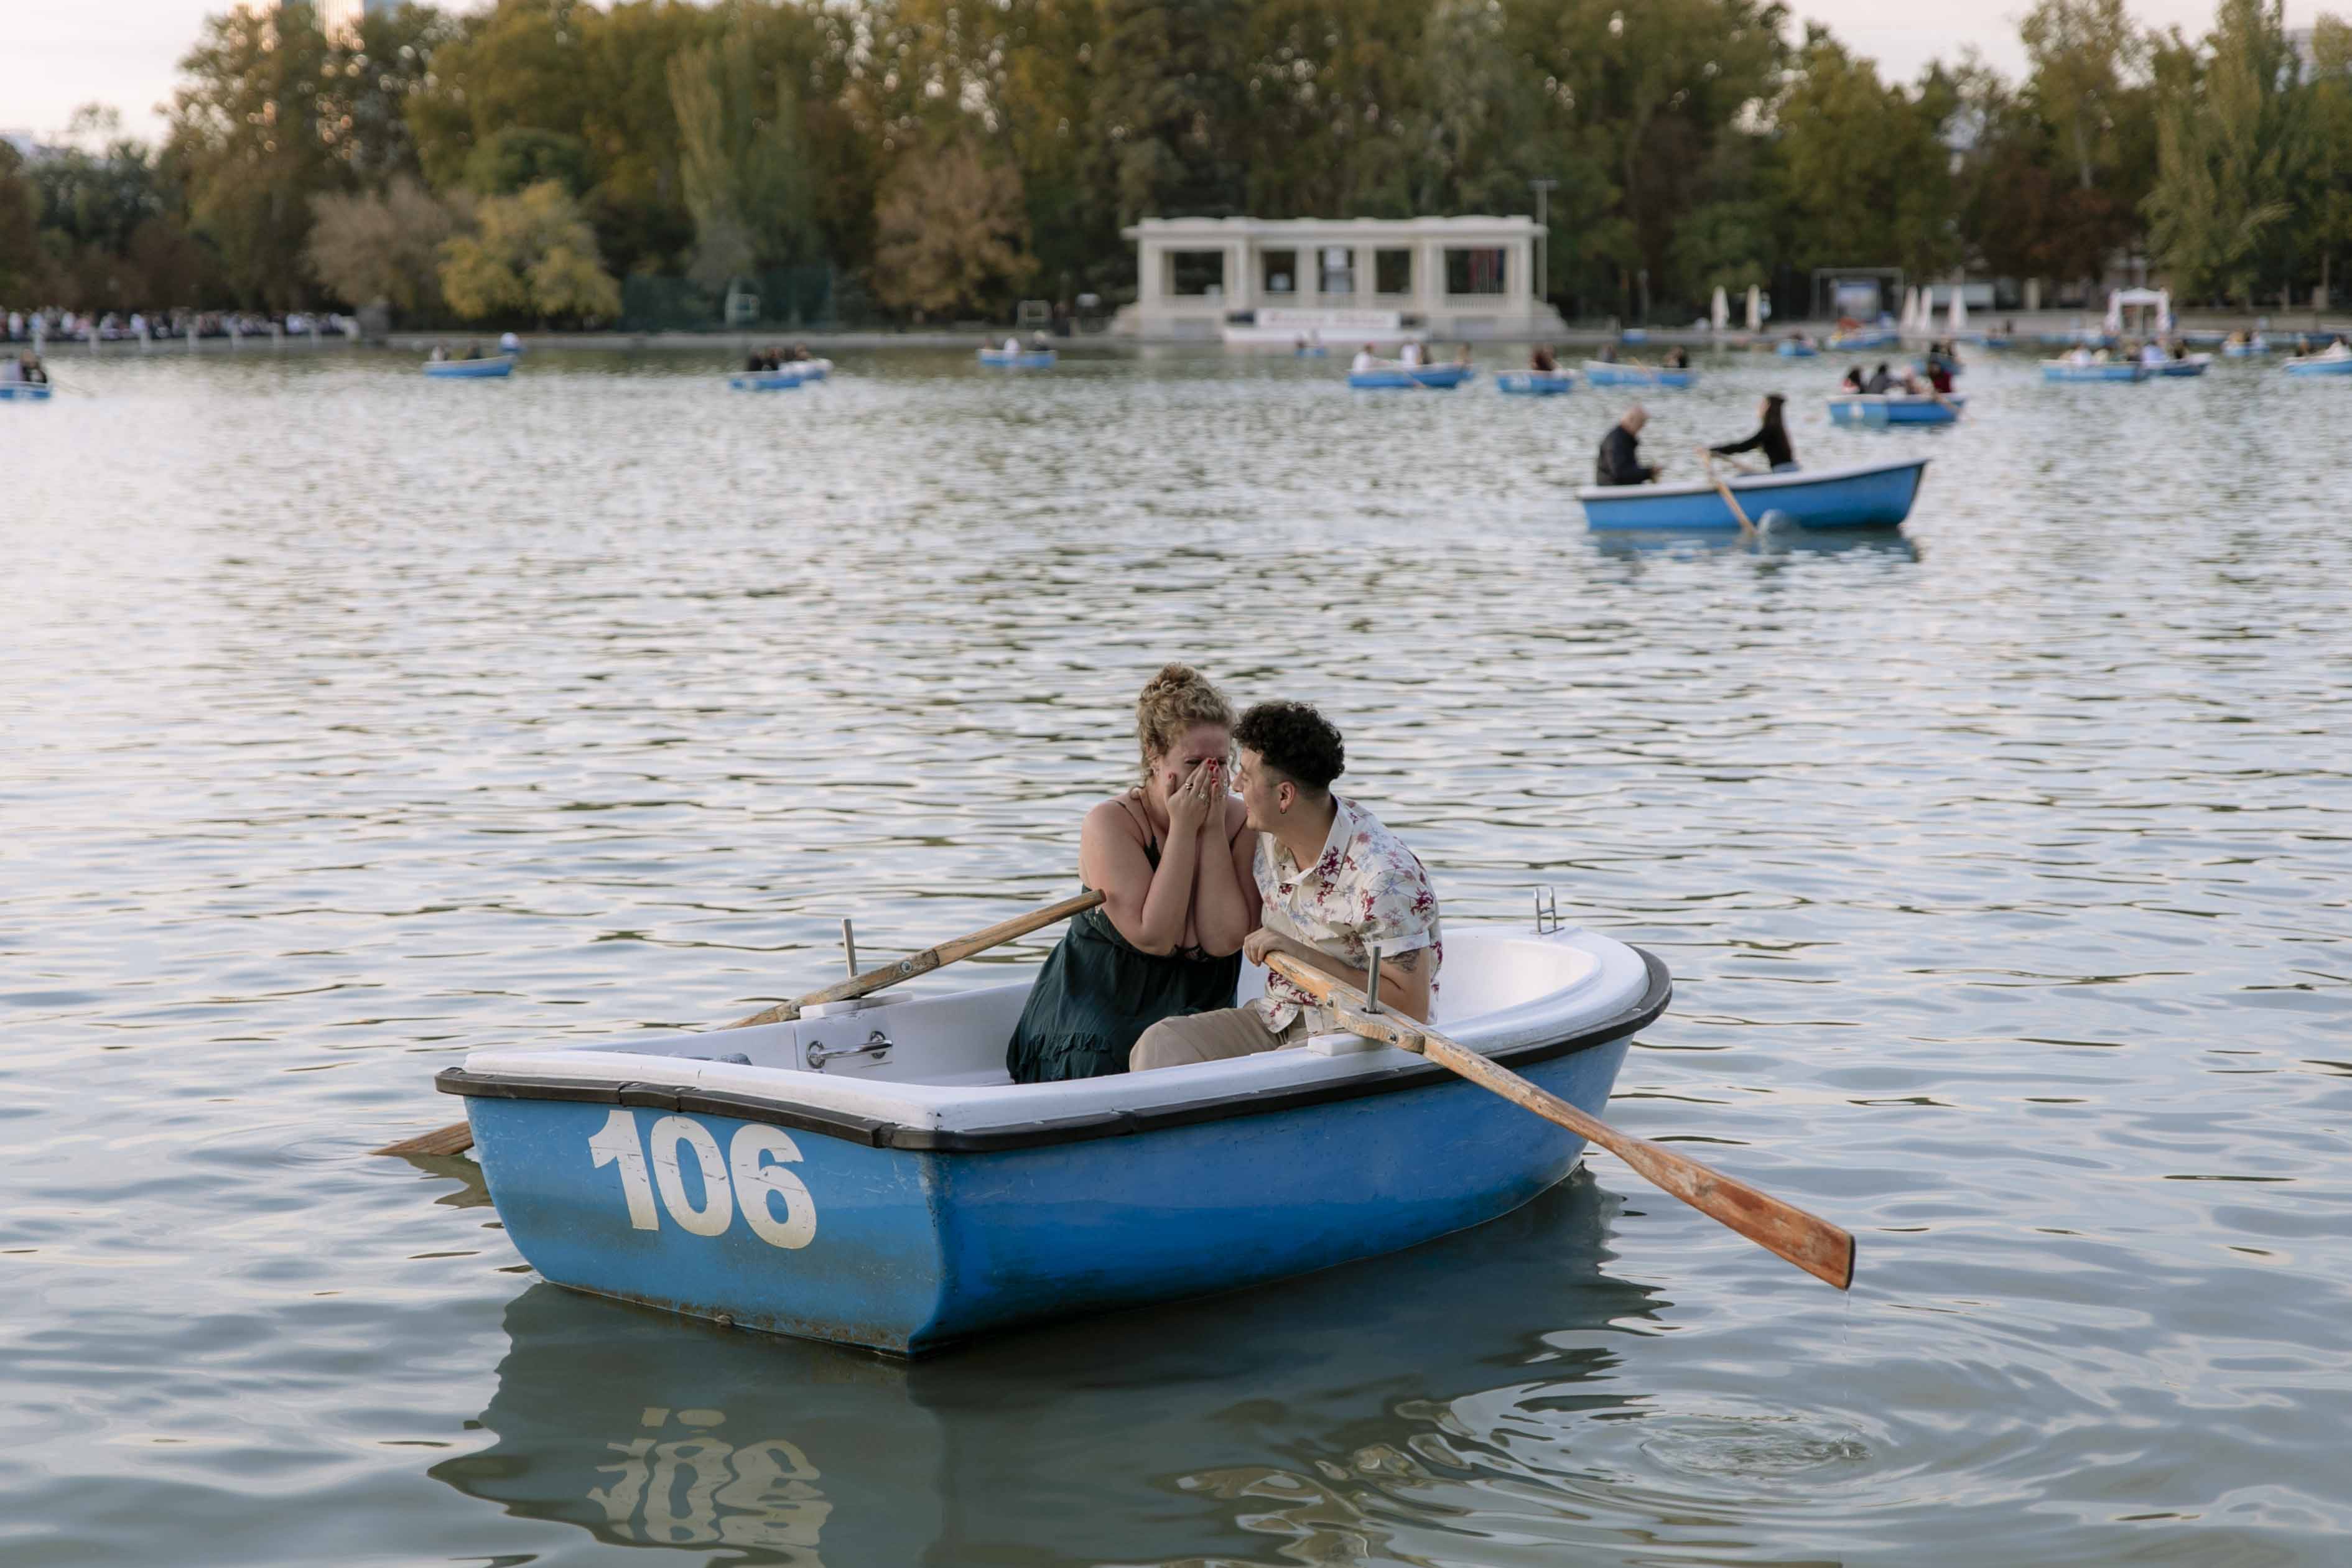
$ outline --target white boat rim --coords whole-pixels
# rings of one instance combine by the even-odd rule
[[[1927,456],[1828,468],[1749,474],[1725,474],[1720,477],[1736,493],[1780,488],[1839,480],[1871,476],[1908,469],[1923,469],[1931,459]],[[1577,491],[1580,500],[1636,499],[1659,497],[1691,497],[1715,494],[1715,481],[1703,477],[1696,480],[1633,486],[1585,486]]]

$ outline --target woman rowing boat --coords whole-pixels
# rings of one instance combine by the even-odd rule
[[[1244,939],[1259,922],[1259,898],[1253,865],[1257,838],[1244,831],[1247,810],[1227,789],[1234,712],[1222,692],[1192,667],[1171,663],[1149,682],[1138,703],[1137,729],[1146,781],[1090,810],[1081,831],[1080,869],[1085,886],[1105,894],[1104,904],[1078,915],[1040,973],[1006,1050],[1006,1070],[1015,1082],[1030,1083],[1108,1075],[1127,1071],[1130,1050],[1146,1029],[1164,1019],[1234,1007]]]
[[[1791,471],[1798,467],[1784,421],[1784,396],[1777,393],[1764,395],[1759,405],[1759,429],[1744,440],[1714,445],[1708,450],[1715,455],[1727,456],[1759,448],[1773,472]]]

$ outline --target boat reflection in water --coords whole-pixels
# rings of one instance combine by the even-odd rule
[[[1611,559],[1632,559],[1739,553],[1770,557],[1822,556],[1883,557],[1913,563],[1923,558],[1917,543],[1902,532],[1892,530],[1811,529],[1772,526],[1751,539],[1711,530],[1675,532],[1591,534],[1587,537],[1597,552]]]
[[[495,1437],[487,1448],[435,1466],[434,1478],[522,1517],[573,1523],[607,1543],[738,1550],[728,1561],[865,1565],[1261,1555],[1269,1530],[1295,1547],[1337,1530],[1358,1543],[1402,1529],[1424,1537],[1454,1510],[1399,1508],[1398,1486],[1493,1467],[1524,1469],[1526,1425],[1638,1407],[1641,1391],[1611,1381],[1619,1335],[1639,1335],[1662,1305],[1651,1290],[1609,1277],[1601,1268],[1618,1201],[1581,1173],[1509,1217],[1415,1249],[1244,1292],[1016,1333],[913,1364],[809,1342],[735,1331],[536,1284],[509,1305],[498,1391],[479,1421]],[[1560,1529],[1575,1529],[1571,1498],[1562,1496]]]

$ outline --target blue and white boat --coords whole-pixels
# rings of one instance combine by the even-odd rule
[[[46,382],[0,382],[0,401],[36,402],[49,401],[53,391],[52,385]]]
[[[2203,375],[2210,366],[2212,356],[2209,353],[2198,353],[2177,359],[2168,358],[2151,367],[2155,375],[2160,378],[2192,378]]]
[[[1051,368],[1056,363],[1057,354],[1054,350],[1028,350],[1011,351],[999,348],[983,348],[978,350],[979,362],[984,366],[1013,369],[1037,369]]]
[[[2151,378],[2150,369],[2136,361],[2126,360],[2096,361],[2085,363],[2064,359],[2042,361],[2042,371],[2044,381],[2055,382],[2139,382]]]
[[[1452,390],[1475,377],[1475,367],[1460,365],[1408,366],[1384,364],[1374,370],[1350,372],[1347,383],[1351,390]]]
[[[1496,379],[1497,392],[1508,395],[1535,396],[1555,396],[1573,392],[1576,379],[1571,371],[1527,371],[1499,373]]]
[[[1575,1135],[1412,1054],[1342,1035],[1246,1058],[1065,1082],[1012,1085],[1003,1058],[1029,981],[950,994],[812,1008],[797,1021],[569,1048],[477,1051],[436,1081],[465,1102],[487,1187],[510,1239],[539,1273],[559,1284],[739,1325],[914,1355],[1010,1325],[1236,1289],[1412,1246],[1507,1214],[1567,1176],[1583,1147]],[[1672,991],[1663,963],[1608,937],[1570,928],[1531,936],[1466,932],[1450,940],[1436,1022],[1450,1035],[1591,1113],[1601,1113],[1633,1037],[1663,1013]]]
[[[2225,357],[2235,358],[2250,357],[2269,352],[2272,348],[2267,339],[2259,333],[2246,340],[2226,340],[2221,346],[2221,352]]]
[[[1583,375],[1588,384],[1594,386],[1639,385],[1680,390],[1689,388],[1696,382],[1697,371],[1690,368],[1654,367],[1613,361],[1586,361],[1583,367]]]
[[[515,366],[515,358],[501,355],[483,359],[427,361],[424,367],[424,374],[432,379],[491,379],[509,376]]]
[[[1900,342],[1900,331],[1888,328],[1869,328],[1832,334],[1825,345],[1832,351],[1860,350],[1895,345]]]
[[[1828,412],[1833,423],[1843,426],[1885,427],[1894,425],[1943,425],[1958,422],[1968,398],[1960,394],[1875,394],[1844,393],[1828,399]]]
[[[729,375],[727,383],[730,390],[744,392],[767,392],[797,390],[804,378],[786,367],[774,371],[740,371]]]
[[[2352,353],[2330,353],[2289,358],[2282,367],[2287,374],[2296,376],[2338,376],[2352,375]]]
[[[1892,528],[1905,521],[1913,507],[1928,459],[1921,457],[1828,469],[1722,476],[1724,481],[1753,524],[1776,512],[1793,526],[1812,528]],[[1712,480],[1704,478],[1676,484],[1583,487],[1577,492],[1591,530],[1597,531],[1737,531],[1740,525]]]
[[[1775,352],[1781,357],[1816,357],[1821,350],[1811,342],[1795,340],[1784,340],[1776,346]]]

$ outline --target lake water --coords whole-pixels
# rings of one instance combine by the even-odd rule
[[[793,1564],[2342,1563],[2352,1551],[2352,549],[2340,498],[2352,386],[2227,362],[2199,382],[2045,388],[2027,362],[1971,368],[1972,418],[1949,432],[1836,432],[1821,410],[1842,363],[1713,358],[1697,392],[1656,396],[1647,446],[1691,475],[1690,443],[1745,434],[1758,392],[1788,389],[1808,464],[1932,452],[1921,505],[1902,536],[1623,549],[1595,543],[1570,494],[1621,398],[1348,393],[1341,362],[1079,351],[1051,374],[1008,377],[948,354],[845,355],[825,387],[730,396],[709,359],[538,354],[509,382],[428,383],[404,358],[58,352],[53,402],[0,407],[6,612],[0,670],[0,1563]],[[1852,1228],[1860,1276],[1844,1298],[1648,1187],[1610,1157],[1518,1215],[1414,1252],[1246,1294],[1013,1335],[911,1367],[570,1295],[520,1264],[465,1161],[415,1166],[365,1151],[462,1113],[430,1081],[471,1048],[711,1023],[834,978],[844,915],[870,955],[927,945],[1073,891],[1077,818],[1129,774],[1134,692],[1168,657],[1194,660],[1242,697],[1308,696],[1346,729],[1349,782],[1430,863],[1452,924],[1523,924],[1538,883],[1575,920],[1659,953],[1678,993],[1622,1074],[1612,1116]]]

